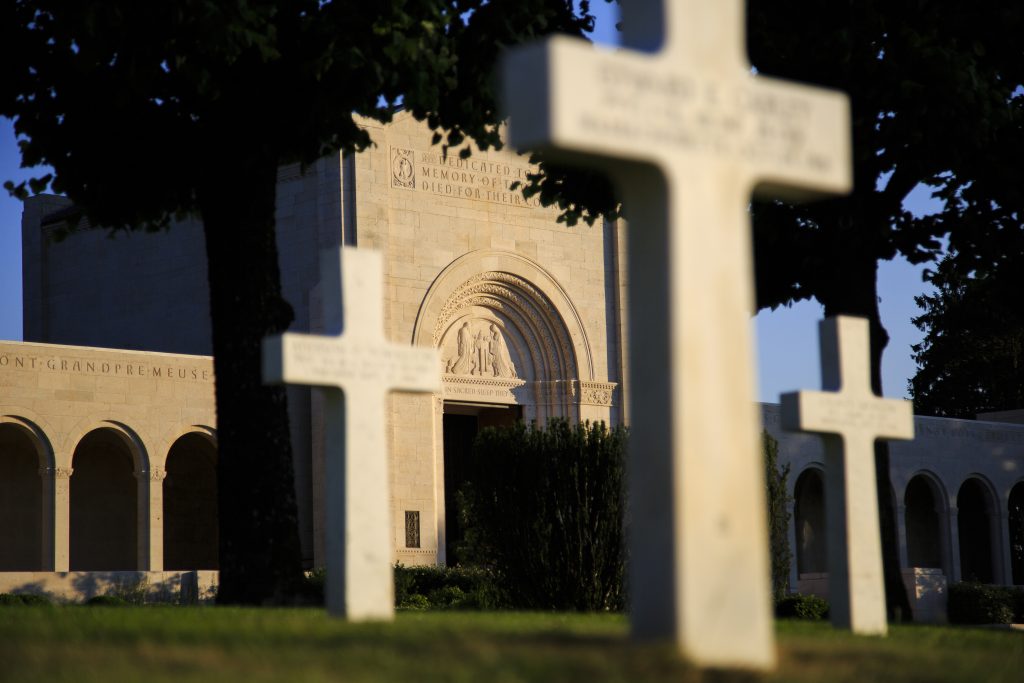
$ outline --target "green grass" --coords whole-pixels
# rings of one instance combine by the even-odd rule
[[[65,607],[0,607],[0,681],[158,682],[369,681],[381,682],[470,681],[497,683],[520,681],[747,681],[752,677],[719,671],[702,675],[678,660],[667,646],[631,645],[624,617],[612,615],[441,612],[400,614],[394,624],[351,625],[327,617],[322,610],[147,607]],[[887,639],[853,637],[822,624],[783,622],[779,626],[780,669],[764,681],[928,681],[1003,681],[1019,683],[1024,667],[1024,633],[965,628],[895,627]]]

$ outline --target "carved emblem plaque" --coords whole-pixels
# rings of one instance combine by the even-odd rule
[[[407,189],[415,189],[415,176],[414,155],[413,151],[399,148],[392,148],[391,155],[392,186]]]

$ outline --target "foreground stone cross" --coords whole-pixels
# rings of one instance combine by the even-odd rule
[[[804,391],[782,395],[781,417],[784,429],[819,433],[824,436],[826,465],[825,478],[826,529],[829,577],[830,617],[833,625],[858,633],[883,635],[887,632],[886,609],[877,494],[874,444],[877,438],[911,440],[915,436],[911,401],[883,399],[873,393],[871,386],[869,327],[866,319],[841,316],[820,321],[820,345],[823,392]]]
[[[329,613],[355,620],[391,619],[393,615],[392,536],[386,431],[386,398],[389,391],[441,392],[440,358],[437,350],[416,348],[388,342],[384,335],[382,257],[376,252],[349,248],[322,251],[321,259],[324,329],[343,331],[340,337],[289,333],[264,340],[263,371],[264,382],[315,386],[323,389],[326,432],[326,600]]]
[[[580,40],[560,36],[511,53],[503,66],[504,89],[512,145],[544,150],[550,158],[572,163],[597,163],[616,180],[629,221],[631,455],[630,610],[635,637],[674,637],[684,654],[700,665],[762,668],[774,665],[763,469],[754,399],[750,315],[754,308],[748,206],[753,188],[797,198],[797,188],[819,192],[846,192],[851,186],[849,112],[846,96],[755,76],[745,57],[743,0],[633,0],[622,4],[625,50],[602,50]]]

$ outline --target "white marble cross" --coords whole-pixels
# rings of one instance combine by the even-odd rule
[[[392,527],[386,431],[387,394],[391,391],[441,392],[440,357],[436,349],[416,348],[387,341],[384,334],[382,257],[378,252],[352,248],[321,251],[323,311],[325,330],[343,332],[339,337],[290,333],[265,339],[263,350],[263,376],[265,382],[313,386],[323,388],[326,431],[326,600],[329,613],[353,620],[385,620],[393,617]]]
[[[634,0],[622,2],[624,50],[607,50],[564,36],[510,52],[502,70],[511,144],[541,150],[563,162],[599,165],[617,182],[629,222],[631,454],[630,607],[633,634],[640,638],[674,638],[683,653],[699,665],[767,668],[775,662],[770,598],[764,473],[755,403],[750,317],[754,307],[748,207],[752,190],[795,198],[815,192],[847,192],[852,184],[848,101],[841,94],[755,76],[746,59],[743,0]]]
[[[868,321],[862,318],[840,316],[820,321],[820,345],[823,392],[804,391],[785,394],[781,397],[782,426],[787,430],[819,433],[824,436],[826,464],[825,477],[826,530],[829,576],[830,617],[833,625],[858,633],[883,635],[887,632],[886,607],[881,547],[874,446],[876,439],[914,439],[913,407],[910,401],[881,399],[871,389],[870,345]]]

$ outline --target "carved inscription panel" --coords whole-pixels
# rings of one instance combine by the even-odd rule
[[[537,208],[541,206],[538,197],[524,198],[518,188],[512,188],[517,183],[526,183],[529,174],[537,170],[529,166],[475,157],[463,159],[454,153],[444,156],[439,152],[391,147],[391,187],[414,191],[420,194],[469,199],[510,206]]]

